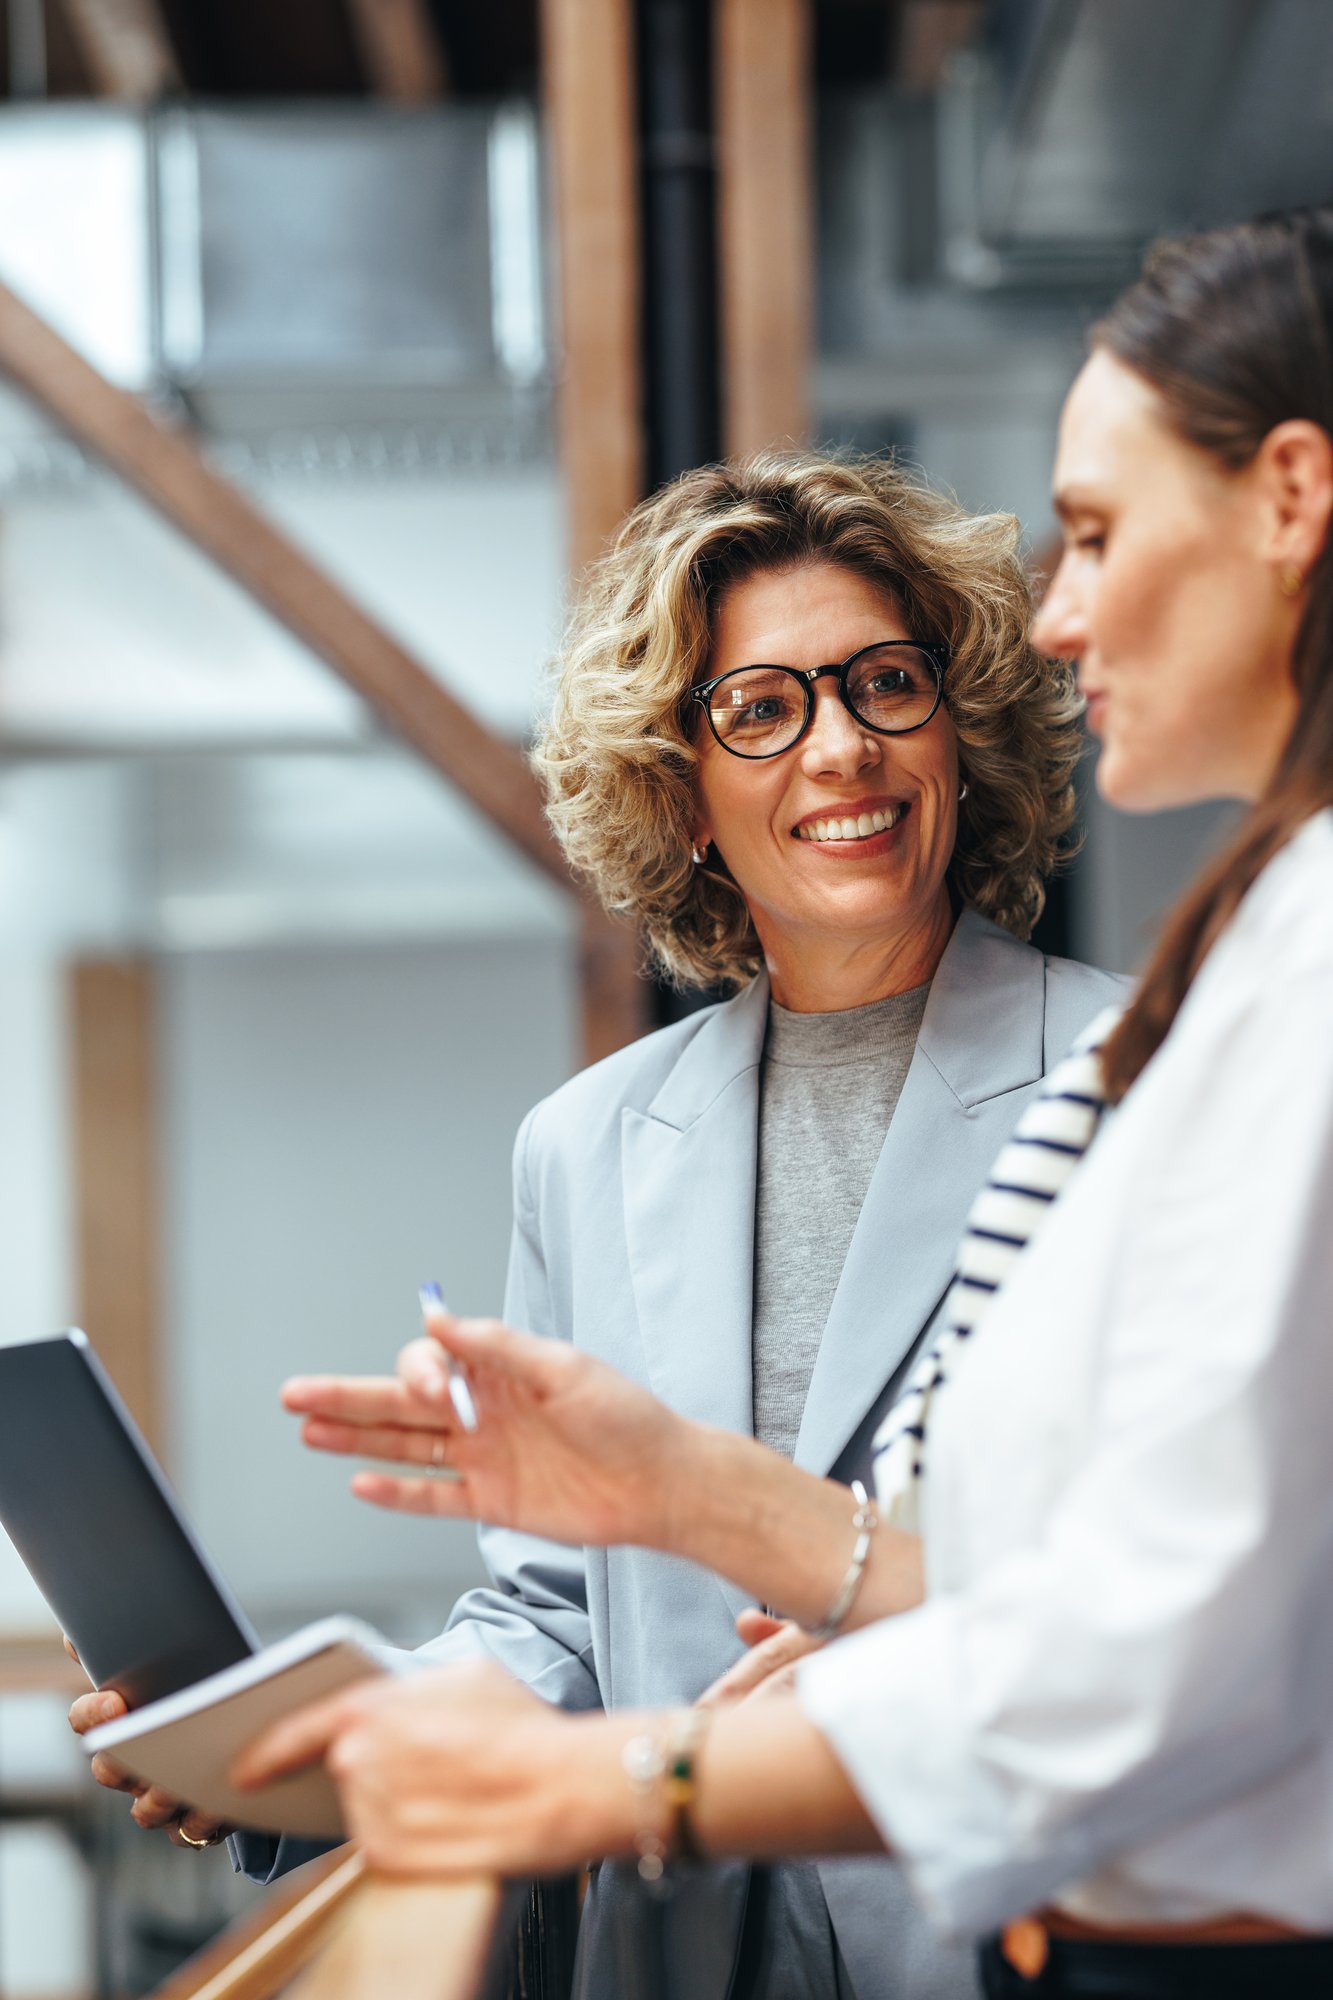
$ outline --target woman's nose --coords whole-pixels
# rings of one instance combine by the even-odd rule
[[[1085,651],[1087,635],[1086,619],[1080,596],[1069,573],[1068,558],[1062,558],[1034,620],[1031,633],[1032,643],[1038,651],[1053,658],[1076,659]]]
[[[880,747],[875,734],[861,724],[843,702],[836,684],[830,679],[815,683],[815,707],[810,727],[802,745],[803,757],[807,771],[812,775],[825,771],[858,770],[879,759]]]

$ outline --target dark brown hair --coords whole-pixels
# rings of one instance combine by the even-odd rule
[[[1180,435],[1237,471],[1250,462],[1273,427],[1292,419],[1311,420],[1333,435],[1333,206],[1270,215],[1244,224],[1162,244],[1150,252],[1142,275],[1093,330],[1091,341],[1145,378],[1158,393],[1169,421]],[[1308,594],[1290,665],[1298,697],[1298,717],[1275,774],[1229,845],[1171,912],[1132,1005],[1106,1045],[1104,1059],[1111,1096],[1121,1096],[1161,1045],[1208,951],[1261,871],[1312,813],[1333,803],[1333,557],[1327,540],[1307,581]]]

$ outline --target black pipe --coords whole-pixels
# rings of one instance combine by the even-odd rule
[[[720,456],[720,421],[715,152],[712,115],[712,12],[710,0],[637,0],[642,211],[644,398],[649,490],[689,468]]]

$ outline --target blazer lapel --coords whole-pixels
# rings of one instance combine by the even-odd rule
[[[925,1328],[948,1287],[969,1204],[1021,1112],[1023,1100],[1012,1095],[1043,1075],[1044,963],[1041,955],[972,911],[963,911],[935,977],[914,1057],[857,1223],[815,1364],[795,1455],[798,1465],[827,1474]]]
[[[709,1017],[683,1053],[647,1111],[626,1108],[622,1114],[623,1199],[629,1266],[650,1384],[658,1396],[680,1414],[746,1433],[752,1430],[751,1328],[759,1070],[767,1019],[768,985],[764,976]]]

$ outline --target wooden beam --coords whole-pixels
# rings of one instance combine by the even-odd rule
[[[158,1109],[154,1032],[154,972],[148,960],[76,961],[69,975],[77,1313],[142,1430],[159,1454],[165,1456],[160,1381],[160,1247],[157,1154]]]
[[[725,451],[731,456],[774,444],[804,442],[808,436],[813,309],[811,167],[812,30],[810,0],[717,0],[715,69],[719,162],[719,238]]]
[[[975,40],[981,28],[984,12],[984,0],[905,0],[899,18],[895,71],[898,84],[910,91],[930,93],[939,88],[951,59]]]
[[[371,85],[377,96],[403,105],[435,102],[448,94],[448,72],[444,51],[426,0],[349,0],[351,23]]]
[[[581,1039],[584,1063],[597,1061],[643,1035],[651,1025],[650,1014],[651,989],[642,973],[643,943],[630,925],[612,920],[591,903],[583,911],[578,945]]]
[[[90,1683],[82,1668],[67,1654],[57,1630],[40,1633],[6,1630],[0,1637],[0,1700],[12,1694],[39,1693],[63,1698],[67,1702],[88,1690]],[[44,1622],[49,1626],[53,1622],[49,1615]]]
[[[560,284],[561,353],[557,389],[558,423],[568,515],[567,538],[570,566],[576,574],[595,556],[642,493],[644,462],[641,373],[635,71],[631,0],[542,0],[543,88],[552,173]]]
[[[238,489],[212,469],[186,434],[155,420],[134,397],[107,382],[14,293],[0,285],[0,371],[93,454],[99,457],[349,684],[390,728],[444,775],[533,863],[567,889],[571,880],[545,820],[537,784],[518,749],[494,735],[418,661]]]
[[[645,460],[642,402],[637,116],[632,0],[542,0],[543,91],[552,176],[560,284],[561,352],[557,385],[557,421],[566,505],[568,562],[575,577],[601,552],[623,518],[642,496]],[[633,931],[589,905],[583,913],[579,943],[582,1045],[585,1062],[596,1061],[647,1031],[650,991],[639,971],[641,945]]]
[[[173,47],[157,0],[58,0],[72,38],[99,95],[134,102],[146,102],[182,87]]]

